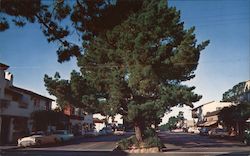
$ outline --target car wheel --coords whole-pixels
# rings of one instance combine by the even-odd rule
[[[245,145],[249,145],[249,142],[246,137],[243,141],[243,142]]]
[[[41,140],[38,140],[37,143],[37,145],[42,145],[42,144]]]

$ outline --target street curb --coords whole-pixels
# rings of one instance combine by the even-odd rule
[[[16,146],[18,147],[14,147],[8,148],[0,149],[0,151],[6,151],[11,150],[15,150],[24,148],[25,147],[20,147]]]
[[[157,147],[158,149],[158,151],[156,152],[136,152],[132,150],[121,150],[117,147],[119,146],[117,141],[115,148],[112,150],[115,152],[128,153],[128,154],[132,153],[137,154],[146,154],[155,153],[153,154],[158,153],[166,152],[167,149],[165,145],[162,143],[162,147],[161,148]],[[158,139],[162,142],[159,136],[157,134]],[[143,150],[147,149],[149,149],[151,148],[146,148]],[[156,147],[150,147],[152,148],[150,149],[154,148]],[[138,150],[142,150],[144,149],[140,149]]]

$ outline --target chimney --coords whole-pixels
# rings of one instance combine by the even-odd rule
[[[6,70],[10,67],[2,63],[0,63],[0,80],[4,80],[5,78],[5,70]]]
[[[9,85],[12,86],[13,84],[13,74],[12,74],[9,72],[5,72],[5,79],[9,80]]]

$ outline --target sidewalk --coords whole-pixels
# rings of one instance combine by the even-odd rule
[[[3,145],[5,146],[0,146],[0,151],[3,150],[16,149],[21,148],[15,145]]]

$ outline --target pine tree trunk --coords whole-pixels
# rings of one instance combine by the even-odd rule
[[[141,127],[137,124],[136,123],[134,127],[135,129],[135,135],[138,142],[142,142],[143,141],[142,136],[142,131]]]

